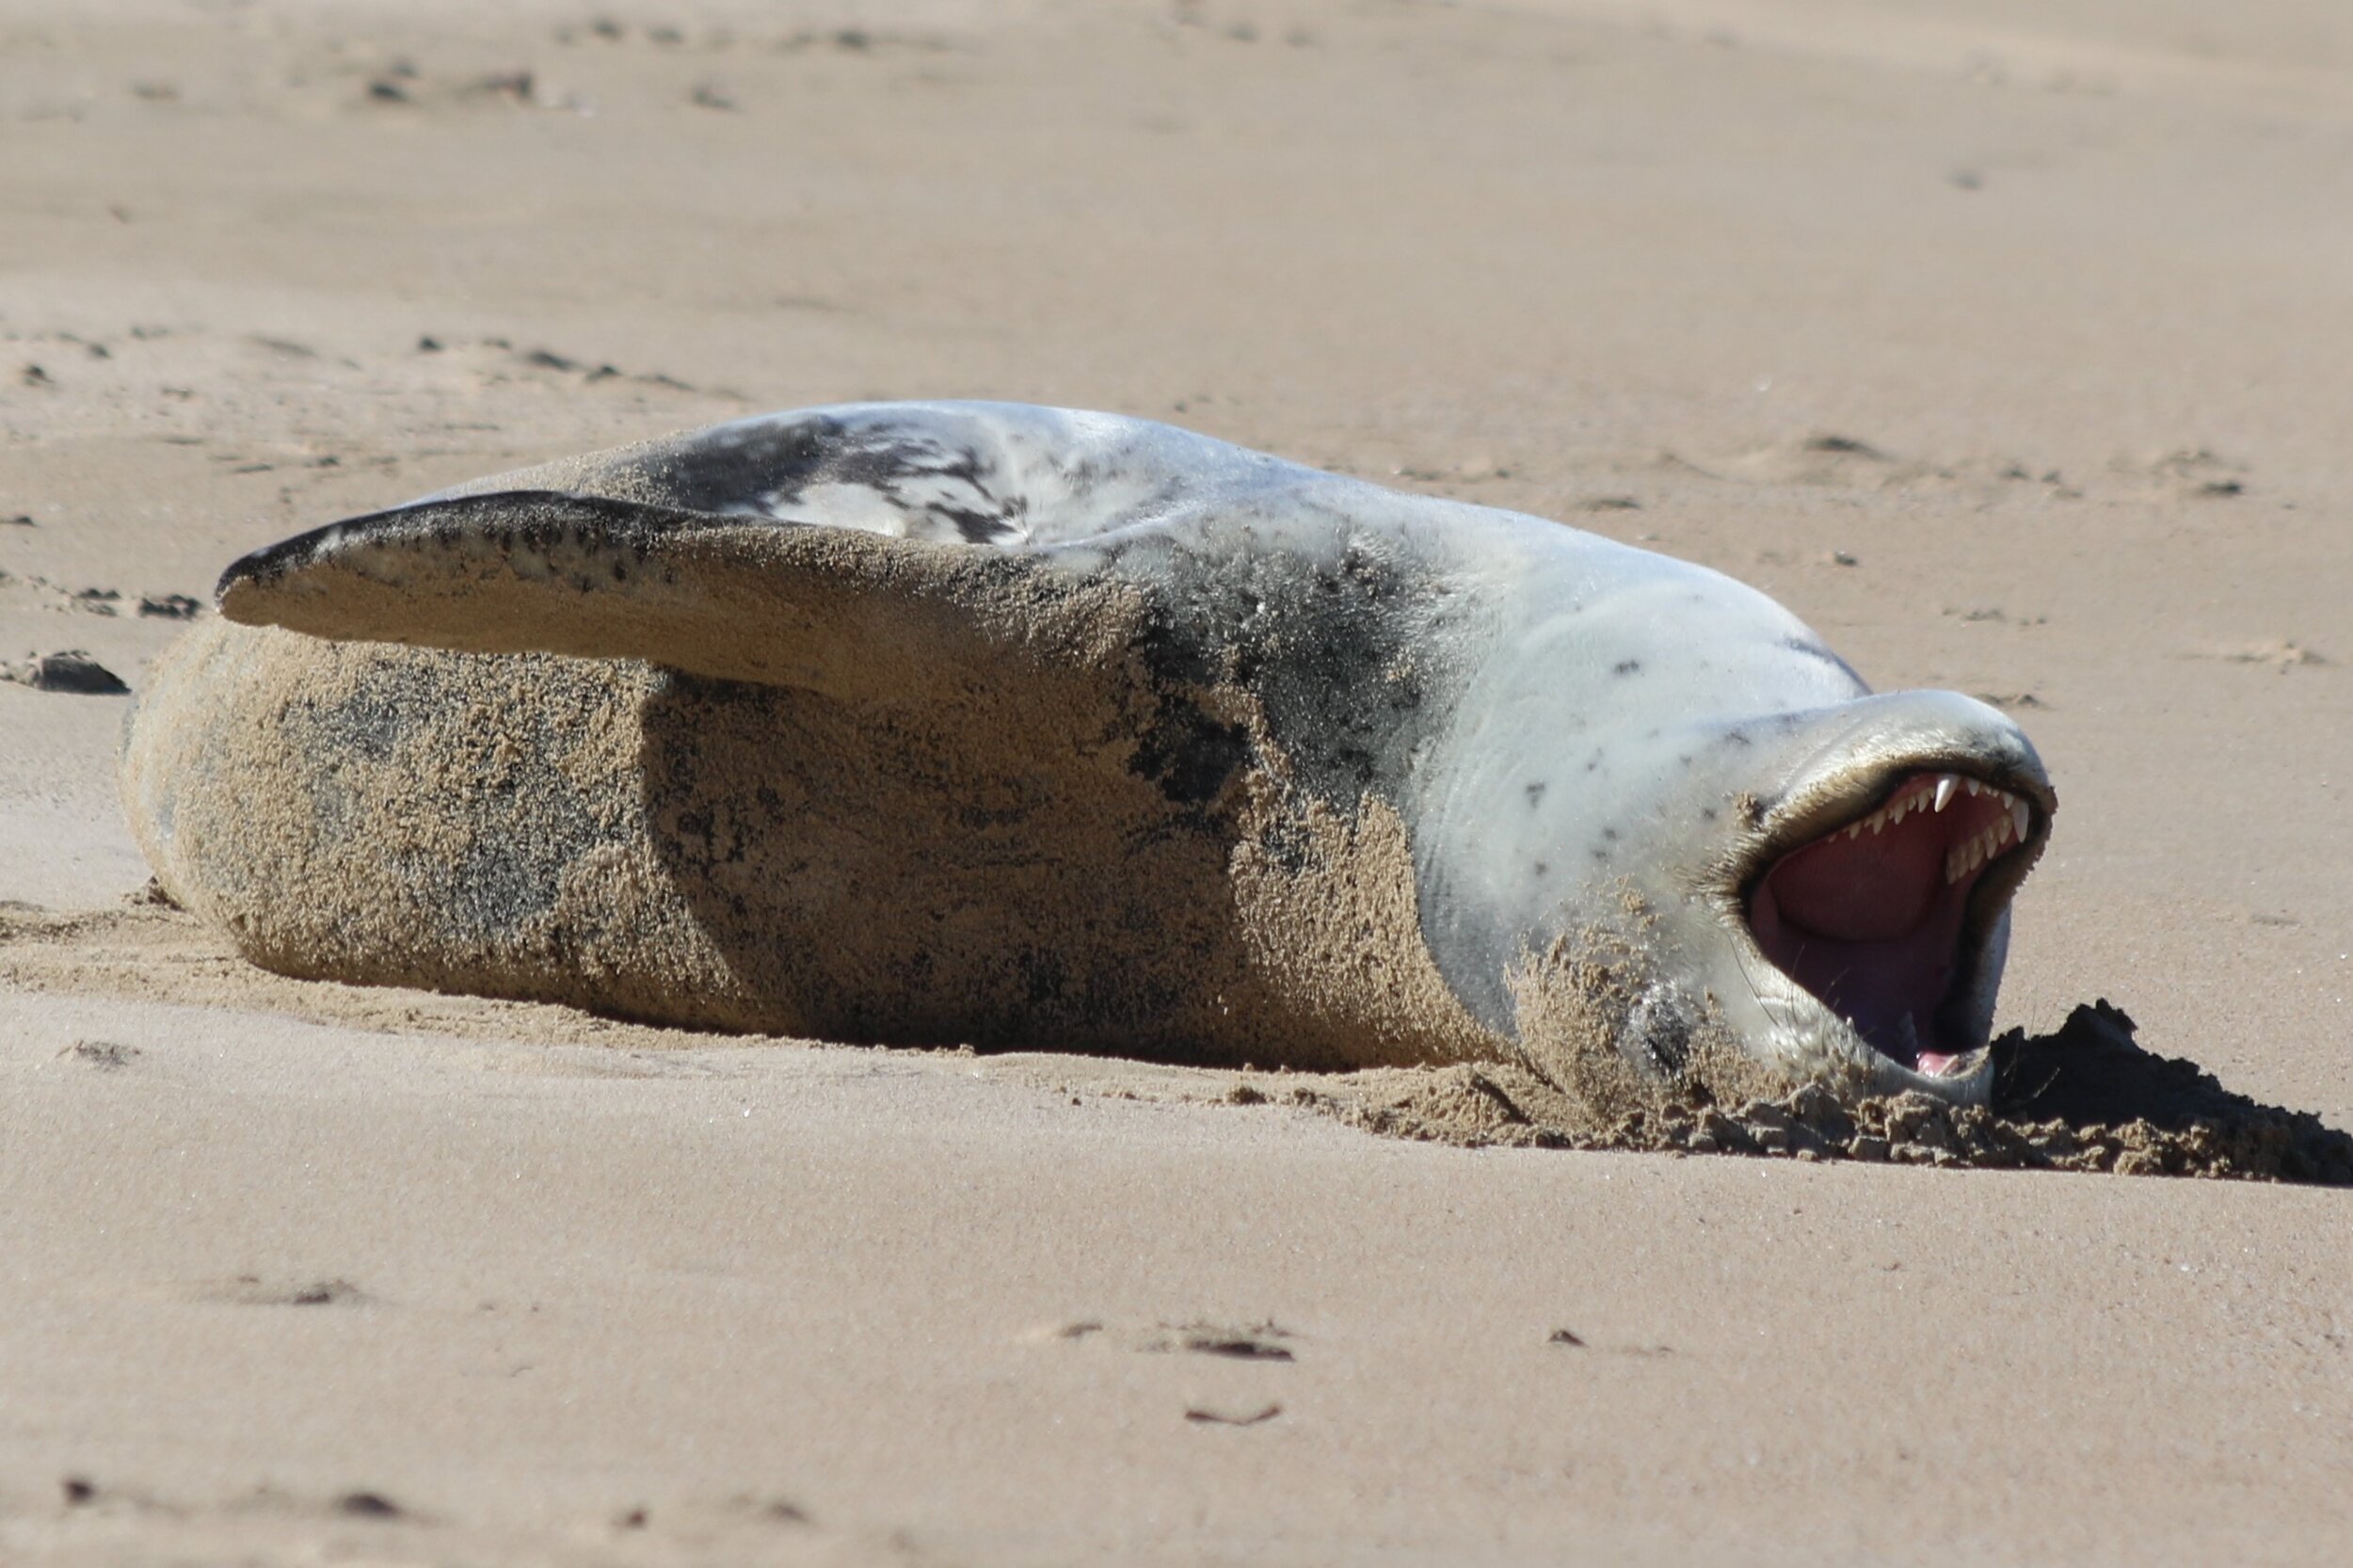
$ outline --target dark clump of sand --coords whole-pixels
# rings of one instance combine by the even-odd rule
[[[1990,1106],[1952,1107],[1915,1094],[1847,1102],[1817,1083],[1769,1096],[1737,1097],[1714,1091],[1703,1072],[1657,1089],[1651,1104],[1601,1120],[1583,1096],[1566,1093],[1522,1067],[1481,1064],[1403,1074],[1364,1074],[1336,1094],[1302,1086],[1290,1097],[1379,1134],[1461,1144],[1727,1154],[1957,1167],[2023,1168],[2353,1185],[2353,1137],[2306,1113],[2262,1103],[2228,1090],[2191,1062],[2145,1051],[2124,1012],[2103,1000],[2077,1006],[2058,1030],[2035,1037],[2014,1030],[1993,1043],[1998,1077]]]
[[[107,696],[127,695],[130,689],[122,680],[82,649],[72,649],[55,653],[36,655],[19,664],[0,664],[0,679],[41,691],[84,696]]]

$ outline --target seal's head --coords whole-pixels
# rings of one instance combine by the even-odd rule
[[[2023,734],[2000,712],[1955,693],[1912,692],[1859,698],[1794,728],[1787,784],[1743,812],[1728,852],[1700,873],[1701,903],[1722,927],[1722,953],[1739,972],[1712,976],[1714,995],[1769,1057],[1812,1071],[1843,1068],[1877,1091],[1922,1090],[1948,1099],[1983,1100],[1992,1090],[1993,1064],[1986,1047],[2007,946],[2010,900],[2044,846],[2057,800],[2041,763]]]
[[[1993,1086],[1988,1037],[2007,947],[2009,902],[2046,840],[2056,799],[2033,746],[2005,713],[1955,692],[1876,694],[1794,616],[1757,592],[1705,568],[1593,539],[1537,538],[1493,616],[1495,646],[1455,707],[1449,744],[1421,776],[1421,893],[1433,950],[1460,996],[1538,1061],[1551,1061],[1596,1024],[1636,1065],[1674,1073],[1695,1041],[1719,1041],[1779,1075],[1865,1094],[1919,1090],[1951,1101],[1985,1100]],[[1570,1021],[1555,1013],[1554,973],[1610,975]],[[1497,979],[1497,953],[1516,955]]]

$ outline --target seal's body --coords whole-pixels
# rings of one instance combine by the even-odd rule
[[[1035,1045],[1321,1066],[1502,1056],[1546,1064],[1599,1035],[1641,1065],[1670,1067],[1712,1038],[1787,1073],[1978,1098],[2011,896],[2046,835],[2053,797],[2030,745],[2004,715],[1953,693],[1876,696],[1787,611],[1720,574],[1529,517],[1394,492],[1141,421],[1000,404],[867,405],[778,415],[485,481],[257,552],[225,575],[220,608],[159,664],[134,720],[124,760],[125,797],[160,881],[264,966],[299,975],[552,1000],[659,1021],[915,1044]]]

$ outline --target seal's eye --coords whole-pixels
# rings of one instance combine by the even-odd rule
[[[1947,773],[1914,773],[1902,779],[1881,807],[1782,856],[1756,885],[1749,903],[1750,926],[1765,956],[1848,1020],[1872,1047],[1904,1065],[1933,1076],[1950,1071],[1977,1042],[1947,1038],[1939,1017],[1959,979],[1970,969],[1962,950],[1969,895],[1987,866],[2026,841],[2033,815],[2025,801],[1996,787]]]

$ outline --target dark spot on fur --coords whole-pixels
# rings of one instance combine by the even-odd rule
[[[1613,675],[1623,677],[1639,673],[1642,666],[1639,660],[1628,659],[1616,663],[1612,667]]]
[[[1214,800],[1249,754],[1249,739],[1241,726],[1214,720],[1191,702],[1178,698],[1163,700],[1157,721],[1143,734],[1130,765],[1131,771],[1153,781],[1172,803],[1194,807]]]
[[[1538,807],[1547,788],[1546,783],[1540,781],[1528,784],[1525,789],[1529,808],[1533,809]]]

